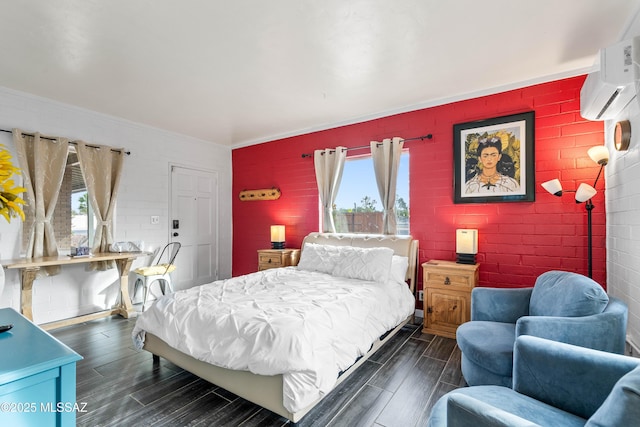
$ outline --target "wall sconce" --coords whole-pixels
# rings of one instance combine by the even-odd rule
[[[285,225],[272,225],[270,229],[271,239],[271,245],[272,249],[285,249]]]
[[[614,130],[613,141],[614,139],[614,146],[617,151],[626,151],[629,147],[631,135],[631,128],[629,120],[624,120],[616,123]]]
[[[600,169],[592,186],[582,182],[575,191],[575,196],[576,203],[585,203],[585,207],[587,212],[588,222],[588,277],[592,278],[592,211],[594,206],[591,200],[597,193],[595,187],[604,167],[608,164],[609,156],[608,149],[604,146],[596,146],[588,149],[588,155],[593,161],[600,165]],[[554,179],[540,184],[545,190],[554,195],[559,197],[563,195],[562,185],[558,179]]]
[[[460,264],[476,264],[476,255],[478,251],[478,229],[456,229],[456,255],[457,257],[456,262]]]

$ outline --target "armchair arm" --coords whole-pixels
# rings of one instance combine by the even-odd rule
[[[447,426],[497,427],[539,427],[539,425],[474,398],[461,393],[453,393],[449,395],[447,403]]]
[[[625,345],[626,317],[613,312],[606,311],[595,315],[580,317],[525,316],[520,318],[516,323],[516,337],[523,335],[530,335],[575,345],[614,353],[623,354]]]
[[[514,350],[513,386],[515,391],[587,419],[601,406],[618,380],[624,375],[640,365],[640,359],[624,356],[530,336],[521,336],[516,339]]]
[[[471,306],[471,320],[490,321],[508,323],[516,323],[517,319],[521,317],[529,315],[529,302],[533,288],[484,288],[481,287],[472,289]]]

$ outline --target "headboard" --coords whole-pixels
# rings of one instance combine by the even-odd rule
[[[325,245],[342,246],[351,246],[364,248],[381,247],[391,248],[395,255],[408,257],[409,263],[405,279],[409,281],[410,290],[414,293],[417,270],[418,254],[418,246],[419,242],[410,236],[369,234],[339,233],[325,233],[313,232],[306,236],[302,243],[302,250],[303,252],[305,243],[312,243]]]

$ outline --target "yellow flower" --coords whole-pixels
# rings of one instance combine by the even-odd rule
[[[25,218],[21,205],[25,205],[25,201],[19,197],[26,189],[22,187],[17,187],[11,177],[15,174],[20,173],[20,169],[14,166],[11,161],[11,156],[7,149],[0,143],[0,214],[10,222],[11,218],[20,217],[23,221]]]

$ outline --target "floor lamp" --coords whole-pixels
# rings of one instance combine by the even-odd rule
[[[592,278],[592,211],[594,207],[592,199],[598,191],[595,188],[604,168],[607,164],[609,159],[609,152],[605,146],[595,146],[588,150],[589,157],[600,166],[598,173],[594,182],[593,186],[583,183],[579,185],[577,190],[565,192],[575,192],[575,197],[576,203],[585,203],[585,207],[587,212],[588,230],[588,277]],[[554,179],[541,184],[545,190],[554,195],[560,197],[563,193],[562,185],[558,179]]]

